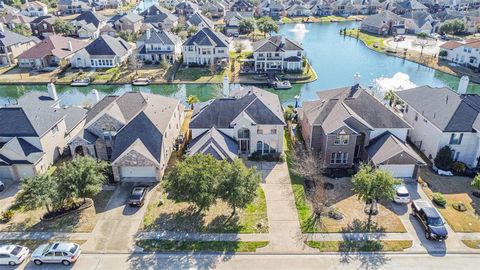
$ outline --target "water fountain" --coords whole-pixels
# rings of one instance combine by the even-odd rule
[[[297,23],[294,28],[289,31],[299,33],[305,33],[310,31],[308,29],[307,31],[305,24],[301,23]]]
[[[389,90],[397,91],[416,87],[417,85],[410,80],[410,76],[407,74],[401,72],[397,72],[391,78],[385,77],[381,77],[377,79],[374,80],[376,88],[383,94],[384,93]]]

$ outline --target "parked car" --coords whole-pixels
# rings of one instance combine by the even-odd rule
[[[28,248],[16,245],[1,245],[0,248],[0,265],[7,265],[14,266],[20,264],[27,258],[29,253],[29,249]]]
[[[132,191],[132,192],[128,201],[128,204],[131,206],[140,206],[140,207],[144,205],[145,200],[148,190],[148,186],[144,185],[139,185],[141,186],[135,186]]]
[[[442,241],[448,238],[448,232],[445,226],[445,223],[437,210],[433,207],[427,202],[423,200],[416,200],[411,203],[412,211],[412,215],[418,219],[423,227],[425,231],[425,237],[428,239]]]
[[[40,245],[31,255],[31,260],[37,265],[41,265],[44,263],[60,263],[67,266],[76,261],[79,257],[81,253],[81,249],[79,245],[74,243],[62,242],[56,242],[52,243]]]
[[[5,186],[3,182],[1,180],[0,183],[0,192],[1,192],[5,190]]]
[[[403,185],[397,185],[396,188],[396,193],[394,197],[394,202],[399,203],[410,203],[411,199],[408,190],[405,185],[401,184]]]

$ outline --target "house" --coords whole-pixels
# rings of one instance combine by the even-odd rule
[[[452,149],[452,156],[455,161],[459,161],[464,163],[470,167],[477,167],[480,155],[480,139],[479,135],[480,127],[480,96],[473,94],[466,94],[468,83],[468,77],[462,77],[457,93],[448,87],[436,88],[425,86],[395,92],[398,99],[404,102],[403,117],[413,128],[408,135],[409,139],[430,159],[433,160],[441,148],[447,145]]]
[[[304,49],[299,44],[283,35],[276,35],[253,43],[253,58],[255,67],[255,71],[264,71],[264,72],[272,70],[299,71],[303,69],[303,65]]]
[[[33,35],[34,35],[40,38],[46,37],[55,34],[54,24],[58,17],[52,15],[48,15],[46,16],[42,16],[34,18],[30,23],[30,27],[32,31]]]
[[[360,28],[361,31],[367,33],[378,35],[384,35],[405,34],[405,19],[398,15],[392,12],[387,10],[388,11],[383,11],[377,14],[369,16],[362,21]]]
[[[412,128],[408,124],[357,83],[353,86],[318,92],[318,100],[304,102],[299,116],[302,135],[306,145],[316,153],[318,153],[322,166],[326,168],[350,168],[358,162],[368,162],[378,168],[388,170],[394,177],[405,178],[415,178],[418,166],[425,164],[406,142],[408,131]]]
[[[95,39],[100,35],[100,31],[106,24],[108,20],[107,18],[97,13],[93,10],[94,11],[87,11],[80,14],[70,22],[76,27],[76,32],[78,37],[83,38],[90,38]]]
[[[209,14],[210,17],[214,19],[224,18],[226,12],[226,8],[224,4],[220,2],[212,1],[213,2],[209,2],[211,1],[207,2],[201,7],[201,11],[205,14]]]
[[[125,14],[120,16],[120,18],[116,19],[113,23],[114,28],[118,31],[125,31],[131,33],[136,33],[140,31],[143,24],[143,17],[137,14],[133,13],[128,13],[130,14]]]
[[[0,179],[11,179],[15,181],[19,181],[24,178],[34,176],[40,173],[46,172],[50,165],[57,161],[67,148],[67,143],[82,130],[85,119],[86,109],[75,107],[60,107],[59,101],[54,84],[48,84],[49,95],[39,92],[31,92],[24,95],[18,99],[17,103],[5,106],[0,108]]]
[[[10,12],[5,12],[0,18],[0,23],[1,23],[5,26],[11,30],[12,29],[19,25],[25,25],[29,27],[30,27],[30,22],[34,19],[32,18],[18,13]]]
[[[0,65],[4,66],[5,65],[9,66],[16,63],[16,59],[20,54],[34,46],[38,42],[38,38],[28,37],[24,36],[13,32],[5,28],[3,24],[0,23]]]
[[[155,182],[160,181],[172,153],[184,119],[184,108],[179,100],[153,94],[138,92],[128,92],[118,96],[107,96],[101,100],[87,112],[85,126],[81,134],[73,139],[69,145],[73,155],[89,155],[102,160],[110,161],[115,181],[120,182]]]
[[[155,4],[139,14],[144,17],[144,23],[147,24],[147,23],[152,25],[159,29],[168,30],[176,26],[178,22],[178,17],[173,14],[168,10],[166,8],[162,7],[157,4]]]
[[[225,27],[224,29],[225,33],[227,36],[240,34],[240,23],[245,17],[241,14],[238,12],[234,12],[228,11],[230,12],[227,12],[225,17],[224,19],[225,23]],[[252,15],[249,17],[253,17],[253,13]]]
[[[299,3],[301,4],[294,4],[290,6],[286,9],[287,16],[291,17],[300,16],[306,17],[312,15],[311,8],[311,7],[303,3]]]
[[[266,154],[283,153],[283,130],[285,126],[281,104],[277,95],[255,87],[251,86],[234,90],[227,97],[219,98],[203,103],[197,104],[194,110],[190,124],[192,139],[188,146],[187,153],[191,155],[197,153],[208,153],[219,159],[233,160],[240,155],[250,155],[256,152],[266,155]]]
[[[147,29],[137,42],[138,56],[141,59],[145,61],[155,62],[159,62],[163,60],[173,63],[181,58],[182,43],[180,38],[172,33],[163,30]]]
[[[194,14],[195,13],[200,11],[199,5],[193,2],[189,1],[182,1],[175,6],[175,14],[178,16],[183,16],[187,18],[188,18]]]
[[[329,16],[333,14],[333,9],[332,11],[331,3],[327,0],[316,0],[311,7],[311,14],[315,16]]]
[[[124,40],[120,38],[116,38],[108,35],[102,35],[93,41],[84,48],[76,52],[70,59],[71,67],[80,68],[107,68],[116,67],[126,62],[128,58],[133,52],[133,46],[128,43]]]
[[[439,58],[452,62],[463,65],[471,67],[477,69],[480,67],[480,39],[469,39],[462,41],[448,41],[441,45],[440,44],[440,49]]]
[[[406,14],[404,13],[415,11],[423,11],[428,12],[428,7],[427,7],[416,0],[405,0],[401,1],[397,0],[386,0],[386,1],[382,3],[382,7],[381,8],[385,11],[391,11],[396,14],[399,15]]]
[[[436,22],[430,13],[423,11],[411,11],[413,12],[408,12],[401,16],[405,19],[405,29],[406,33],[413,34],[421,34],[419,33],[431,34],[434,30],[434,26]]]
[[[186,22],[186,25],[189,27],[195,26],[198,30],[199,29],[207,27],[213,29],[214,29],[214,22],[200,13],[201,12],[197,12],[190,16]]]
[[[202,28],[197,33],[186,40],[182,45],[183,63],[189,66],[194,65],[201,65],[222,64],[228,62],[229,58],[229,42],[223,34],[215,31],[210,28]]]
[[[254,6],[253,4],[246,0],[236,0],[230,7],[230,11],[245,12],[253,12],[254,10]]]
[[[78,14],[84,12],[93,10],[92,9],[92,4],[90,0],[59,0],[57,5],[57,9],[59,13],[63,15],[74,14]]]
[[[20,10],[21,8],[21,13],[25,16],[33,17],[44,16],[48,15],[48,6],[45,4],[39,1],[33,1],[29,2],[28,0],[23,4],[21,5]]]
[[[56,35],[52,35],[41,41],[31,48],[25,51],[17,57],[19,67],[39,69],[51,67],[58,67],[62,61],[69,61],[75,52],[85,47],[88,43],[77,39]]]

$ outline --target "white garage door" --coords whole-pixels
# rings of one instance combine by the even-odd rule
[[[389,171],[394,177],[403,178],[410,178],[413,176],[415,165],[380,165],[379,168],[382,169]]]
[[[156,172],[155,167],[146,167],[126,166],[122,166],[124,167],[120,167],[120,173],[122,180],[125,178],[146,178],[144,179],[152,178],[152,182],[153,181],[155,180]]]
[[[10,167],[8,166],[0,166],[0,179],[11,179],[12,177],[10,171]]]

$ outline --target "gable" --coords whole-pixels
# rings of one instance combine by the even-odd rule
[[[117,166],[157,166],[156,162],[135,150],[134,149],[130,149],[125,153],[118,159],[113,162]]]

